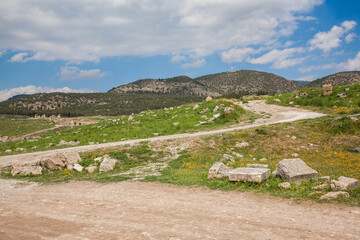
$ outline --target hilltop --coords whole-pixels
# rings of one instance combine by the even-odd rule
[[[131,92],[140,93],[158,93],[179,94],[205,96],[217,96],[241,92],[255,93],[264,92],[271,94],[283,92],[291,92],[300,88],[296,83],[274,74],[264,72],[249,70],[237,70],[239,71],[226,72],[207,75],[196,78],[193,79],[187,76],[181,76],[165,79],[143,79],[111,89],[110,92],[127,93]]]
[[[349,71],[347,72],[341,72],[326,76],[322,78],[317,79],[306,84],[306,87],[321,87],[325,84],[332,84],[333,86],[337,86],[351,84],[360,81],[360,71]]]

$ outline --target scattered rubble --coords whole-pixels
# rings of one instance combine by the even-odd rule
[[[350,197],[349,193],[341,191],[336,191],[338,192],[329,192],[319,198],[320,200],[324,200],[335,199],[341,196],[346,197],[344,198],[348,198]]]
[[[208,176],[208,180],[215,179],[228,178],[229,176],[229,172],[234,169],[228,166],[227,166],[221,162],[215,162],[209,170]]]
[[[342,176],[341,177],[340,176],[336,182],[336,180],[332,180],[331,183],[331,187],[332,189],[341,190],[350,190],[356,188],[358,184],[358,180],[354,178],[350,178]]]

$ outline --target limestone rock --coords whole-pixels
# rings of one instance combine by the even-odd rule
[[[208,102],[213,100],[212,97],[208,96],[205,101]]]
[[[293,157],[296,158],[300,155],[298,153],[294,153],[290,155]]]
[[[221,162],[215,162],[209,170],[208,176],[208,180],[215,179],[228,178],[229,176],[229,172],[234,169],[228,166],[227,166]]]
[[[41,166],[47,169],[54,170],[58,169],[62,169],[66,164],[63,162],[65,162],[65,158],[64,154],[60,153],[56,153],[58,154],[49,155],[42,158],[40,162],[41,162]]]
[[[236,148],[242,148],[250,146],[248,145],[250,144],[244,141],[240,142],[237,142],[235,145]]]
[[[72,152],[68,151],[70,152],[65,152],[64,155],[65,158],[64,162],[66,165],[70,164],[74,164],[80,162],[82,160],[78,152]]]
[[[220,106],[215,106],[213,110],[213,112],[214,112],[218,111],[219,107]]]
[[[109,155],[104,155],[103,160],[100,165],[99,170],[99,172],[105,172],[113,170],[117,161],[116,159],[113,159],[108,156]]]
[[[231,160],[229,161],[233,162],[235,161],[235,158],[232,156],[228,154],[223,154],[222,159],[221,157],[220,161],[223,162],[227,160]]]
[[[176,122],[172,124],[174,125],[172,126],[177,126],[181,123],[178,122]]]
[[[261,158],[260,161],[262,162],[267,161],[267,158]]]
[[[247,164],[246,167],[251,168],[268,168],[268,165],[266,164]]]
[[[279,189],[280,188],[289,189],[291,188],[291,184],[289,182],[286,182],[278,184]]]
[[[236,152],[231,153],[236,157],[239,158],[243,158],[244,156]]]
[[[351,197],[350,196],[349,193],[341,191],[336,191],[338,192],[329,192],[319,198],[321,200],[335,199],[341,196],[343,196],[347,198]]]
[[[279,162],[276,169],[277,173],[277,176],[283,179],[286,179],[292,182],[301,182],[301,180],[306,179],[312,178],[313,179],[317,179],[318,177],[318,172],[307,166],[305,162],[298,158],[293,158],[295,159],[285,159]]]
[[[8,140],[8,136],[0,136],[0,142],[6,142]]]
[[[74,170],[78,172],[82,172],[83,170],[83,166],[81,166],[81,165],[76,163],[75,165],[74,163],[73,170]]]
[[[338,178],[338,181],[334,180],[331,181],[331,188],[339,190],[350,190],[356,188],[358,184],[358,180],[354,178],[350,178],[342,176]]]
[[[328,182],[330,181],[330,176],[323,176],[319,178],[322,180],[324,180]]]
[[[69,170],[73,170],[74,168],[75,167],[71,164],[70,164],[65,167]]]
[[[266,179],[270,176],[270,169],[260,168],[237,168],[229,172],[229,181],[236,181],[255,182],[261,182]]]
[[[328,184],[325,183],[323,184],[312,187],[313,190],[317,190],[324,189],[328,187]]]
[[[128,121],[130,121],[134,119],[134,118],[131,114],[128,118]]]
[[[93,173],[97,167],[98,166],[91,165],[93,166],[90,166],[86,167],[86,169],[89,173]]]
[[[345,93],[341,93],[337,95],[337,97],[344,98],[346,98],[347,95]]]
[[[11,172],[12,176],[19,175],[31,175],[29,174],[37,175],[41,175],[42,173],[42,168],[39,163],[40,162],[25,162],[23,163],[13,163],[12,166],[12,170]]]
[[[332,85],[330,84],[327,84],[323,85],[323,94],[324,96],[328,95],[330,95],[334,92],[332,90]]]
[[[198,109],[200,106],[197,104],[196,104],[193,109],[194,110]]]

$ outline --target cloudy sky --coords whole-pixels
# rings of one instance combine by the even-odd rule
[[[15,94],[54,91],[107,91],[113,87],[143,78],[165,78],[181,75],[193,77],[214,73],[242,69],[249,69],[270,72],[283,76],[289,79],[311,80],[340,71],[360,70],[360,0],[340,1],[336,0],[148,0],[5,0],[0,2],[0,101]]]

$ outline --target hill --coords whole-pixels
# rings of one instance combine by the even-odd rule
[[[321,87],[325,84],[332,84],[333,86],[337,86],[355,83],[360,81],[360,71],[350,71],[346,72],[341,72],[326,76],[322,78],[317,79],[307,84],[306,83],[306,87]]]
[[[310,83],[310,81],[298,80],[292,80],[292,81],[301,86],[304,86]]]
[[[44,114],[48,116],[52,115],[73,116],[111,115],[122,115],[136,113],[150,109],[157,109],[161,108],[181,105],[187,103],[196,102],[204,99],[198,96],[193,96],[161,94],[147,94],[127,93],[123,94],[115,93],[42,93],[40,94],[28,95],[18,98],[0,102],[0,114],[10,114],[34,116],[36,114],[40,115]]]
[[[237,71],[206,75],[193,79],[186,76],[179,76],[174,78],[164,79],[143,79],[111,89],[110,92],[129,93],[129,92],[140,93],[158,93],[179,94],[203,96],[217,96],[241,92],[255,93],[260,92],[265,92],[271,94],[283,92],[291,92],[300,88],[296,83],[274,74],[264,72],[249,70],[239,70]]]

